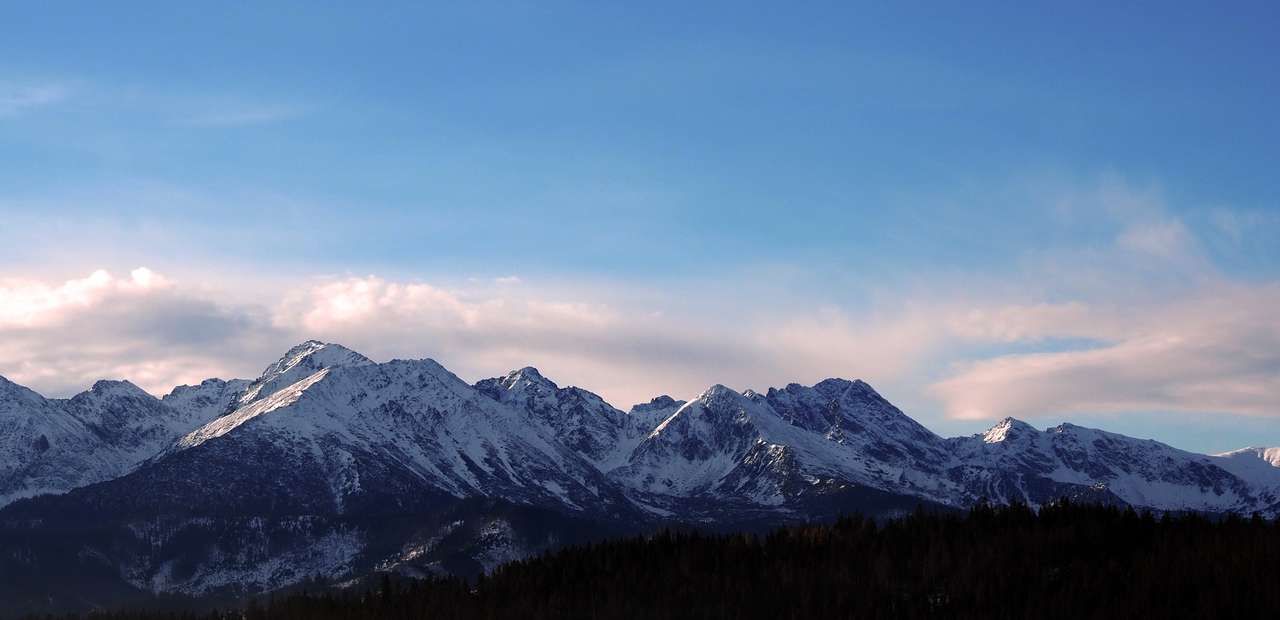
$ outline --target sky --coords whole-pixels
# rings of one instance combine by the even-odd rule
[[[755,390],[835,376],[865,379],[910,415],[942,435],[971,434],[1009,415],[1044,428],[1067,420],[1203,452],[1280,443],[1280,75],[1280,9],[1273,3],[967,3],[948,8],[912,3],[377,3],[0,3],[0,375],[54,397],[74,394],[101,378],[127,378],[155,394],[211,376],[254,377],[293,344],[311,338],[342,343],[376,359],[431,357],[470,381],[531,364],[556,381],[595,390],[621,409],[663,393],[690,399],[714,383]]]

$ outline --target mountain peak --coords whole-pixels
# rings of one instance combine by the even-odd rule
[[[647,408],[668,408],[678,406],[685,401],[679,401],[668,395],[660,395],[652,399],[647,403],[635,405],[632,409]]]
[[[522,368],[510,371],[503,376],[490,378],[481,380],[472,386],[476,389],[492,398],[502,401],[507,401],[513,398],[553,398],[559,389],[558,385],[546,378],[535,368],[530,365]]]
[[[99,380],[92,386],[88,392],[96,396],[103,397],[111,396],[118,397],[136,397],[155,398],[131,382],[126,380]]]
[[[1011,417],[1006,417],[987,430],[983,435],[983,441],[986,443],[997,443],[1016,438],[1026,436],[1030,433],[1037,433],[1036,429],[1029,424]]]
[[[700,395],[698,399],[705,400],[709,400],[723,398],[738,397],[742,396],[738,392],[722,384],[715,384],[709,388]]]
[[[243,405],[268,396],[278,390],[303,379],[321,370],[337,367],[360,366],[374,365],[373,361],[366,357],[341,345],[313,340],[308,340],[292,348],[283,356],[264,370],[263,374],[250,385],[239,399],[239,403]]]
[[[522,368],[508,372],[505,376],[503,383],[509,388],[521,382],[525,382],[529,384],[546,386],[552,389],[558,389],[558,386],[552,381],[543,376],[535,367],[527,366]]]
[[[373,363],[368,358],[356,352],[341,345],[314,340],[308,340],[291,348],[277,361],[266,368],[263,373],[264,377],[269,375],[283,373],[308,359],[325,364],[320,368],[336,365],[361,365]]]

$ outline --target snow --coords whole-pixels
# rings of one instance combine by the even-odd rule
[[[243,405],[269,396],[279,389],[289,386],[320,370],[335,367],[360,366],[374,364],[370,359],[339,345],[310,340],[292,348],[276,362],[267,367],[259,378],[247,387],[238,400]]]
[[[811,494],[859,485],[956,506],[968,506],[979,498],[1037,504],[1071,492],[1161,510],[1260,511],[1273,517],[1280,502],[1280,448],[1248,448],[1212,456],[1189,453],[1157,442],[1066,424],[1043,430],[1009,417],[970,437],[942,438],[924,428],[861,381],[841,379],[741,393],[717,384],[687,403],[663,396],[623,412],[582,387],[562,387],[529,366],[469,385],[431,359],[375,362],[339,345],[308,341],[290,350],[254,380],[208,380],[155,399],[127,381],[104,381],[72,399],[50,400],[0,377],[0,505],[28,495],[59,492],[117,477],[183,453],[190,464],[248,443],[278,466],[323,482],[340,514],[361,495],[386,487],[384,475],[459,498],[488,497],[599,517],[624,509],[668,519],[706,519],[689,505],[730,506],[785,515]],[[189,573],[145,556],[125,571],[136,585],[154,591],[202,593],[225,587],[273,589],[316,573],[337,578],[347,574],[365,547],[362,531],[325,526],[300,517],[292,527],[306,535],[298,545],[268,551],[253,534],[240,548],[216,548]],[[475,557],[488,570],[529,553],[511,522],[491,518],[475,533]],[[432,552],[461,522],[409,542],[377,564],[381,570],[432,572]],[[186,528],[209,527],[198,515],[189,521],[142,520],[128,525],[142,548],[155,552]],[[85,548],[84,558],[101,561],[103,550]],[[251,524],[247,532],[267,532],[269,526]]]
[[[208,421],[207,411],[198,407],[171,407],[127,381],[98,381],[88,390],[68,399],[46,399],[32,391],[0,378],[0,506],[20,498],[49,493],[57,493],[126,474],[160,452],[171,442]]]
[[[175,387],[170,393],[162,397],[162,403],[190,417],[201,419],[206,423],[213,419],[231,411],[241,395],[251,382],[243,379],[236,379],[228,381],[214,378],[206,380],[195,386],[184,385]]]

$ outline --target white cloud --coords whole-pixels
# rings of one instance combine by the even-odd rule
[[[219,273],[169,278],[142,267],[119,279],[103,270],[68,282],[0,278],[0,374],[52,394],[67,394],[103,377],[128,377],[156,393],[209,376],[252,376],[289,346],[308,337],[340,342],[376,358],[433,357],[469,381],[533,364],[555,379],[592,389],[622,407],[662,393],[690,397],[713,383],[756,389],[835,376],[865,378],[927,420],[932,410],[960,420],[1114,412],[1211,412],[1280,417],[1279,282],[1234,279],[1215,270],[1192,227],[1162,209],[1153,194],[1112,185],[1096,195],[1100,207],[1087,214],[1085,191],[1064,214],[1108,232],[1110,243],[1038,252],[1012,268],[903,283],[881,281],[864,309],[822,301],[824,291],[782,285],[789,271],[673,284],[585,281],[563,286],[511,276],[446,282],[366,276],[317,278],[252,269],[232,282]]]
[[[126,378],[155,393],[162,393],[177,384],[194,382],[212,376],[248,372],[293,338],[271,326],[267,313],[250,306],[228,306],[191,293],[145,268],[138,268],[127,278],[118,278],[101,269],[86,277],[53,284],[23,279],[0,279],[0,374],[51,395],[66,395],[84,388],[100,378]]]
[[[859,312],[830,306],[751,313],[739,311],[740,299],[732,297],[672,310],[609,293],[603,298],[585,291],[525,284],[517,288],[483,280],[454,287],[370,276],[330,278],[255,289],[278,291],[253,303],[232,303],[224,286],[174,281],[141,267],[122,279],[103,271],[58,284],[8,280],[0,284],[0,374],[53,394],[69,394],[102,377],[128,378],[156,393],[210,376],[251,376],[293,343],[309,337],[340,342],[376,358],[433,357],[470,381],[532,363],[554,378],[588,387],[623,407],[665,392],[688,397],[717,382],[757,389],[794,381],[810,383],[829,376],[857,377],[936,397],[950,417],[966,419],[1136,411],[1195,411],[1280,416],[1280,324],[1272,317],[1280,302],[1280,285],[1215,282],[1179,294],[1120,304],[1086,299],[1054,302],[996,299],[989,291],[911,296]],[[961,359],[930,387],[930,364],[941,355]],[[1056,345],[1063,340],[1084,343],[1067,351]]]

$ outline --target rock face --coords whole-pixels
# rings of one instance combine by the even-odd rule
[[[341,346],[310,341],[292,349],[254,380],[208,380],[156,399],[129,383],[105,381],[68,400],[51,400],[0,378],[0,504],[0,574],[25,576],[0,586],[0,599],[12,608],[53,611],[135,599],[160,592],[217,597],[282,588],[312,576],[343,580],[385,570],[408,575],[473,574],[544,549],[605,536],[640,533],[672,522],[727,529],[768,526],[856,511],[885,516],[925,505],[958,510],[982,499],[1040,504],[1065,496],[1153,509],[1280,514],[1280,450],[1256,447],[1213,457],[1068,424],[1044,430],[1007,418],[980,435],[948,439],[932,434],[859,380],[829,379],[810,387],[794,384],[760,393],[714,386],[688,403],[662,396],[623,412],[585,389],[559,386],[530,367],[469,385],[432,360],[395,360],[380,364]]]

